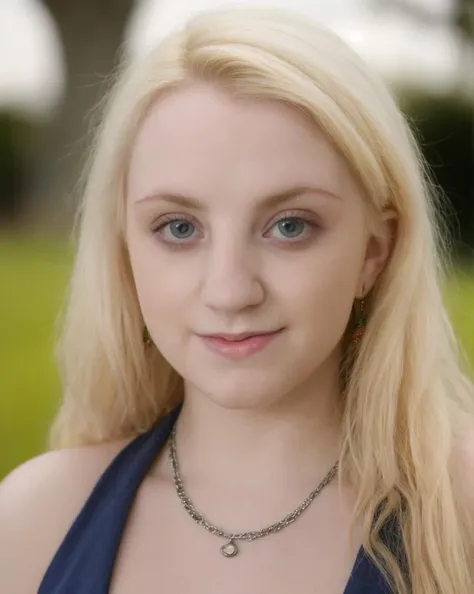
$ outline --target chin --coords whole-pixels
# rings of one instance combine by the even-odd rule
[[[244,396],[241,394],[230,393],[232,394],[221,394],[217,395],[211,394],[206,394],[207,398],[220,407],[229,410],[248,410],[265,408],[272,404],[271,399],[267,399],[261,396],[252,397],[253,395]]]
[[[292,390],[290,386],[285,391],[284,378],[273,377],[270,382],[268,377],[272,374],[271,370],[267,370],[264,379],[256,377],[253,373],[233,374],[229,374],[225,379],[221,378],[217,378],[210,382],[208,377],[206,382],[195,382],[194,384],[204,396],[220,407],[231,410],[239,410],[262,409],[274,406],[282,400],[287,392]]]

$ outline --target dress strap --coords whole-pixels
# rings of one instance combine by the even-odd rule
[[[70,528],[46,572],[37,594],[108,594],[115,561],[122,536],[137,491],[160,451],[164,446],[182,407],[178,407],[151,430],[133,440],[121,450],[99,479],[81,511]]]

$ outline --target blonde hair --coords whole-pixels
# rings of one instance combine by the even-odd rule
[[[473,592],[468,535],[463,529],[466,518],[456,497],[450,470],[459,418],[473,414],[472,384],[462,369],[456,341],[443,303],[440,285],[449,264],[444,230],[437,215],[440,203],[410,128],[383,82],[369,70],[362,60],[335,34],[288,11],[259,8],[232,8],[202,13],[171,34],[144,59],[123,67],[112,89],[90,161],[81,212],[79,244],[58,354],[64,386],[64,400],[51,432],[52,447],[70,447],[134,436],[147,430],[183,397],[182,381],[156,349],[145,350],[142,338],[143,321],[133,282],[124,237],[124,179],[133,138],[149,106],[165,91],[193,81],[206,81],[240,97],[276,99],[296,107],[311,117],[348,161],[365,191],[368,207],[375,216],[389,206],[398,212],[398,227],[391,257],[370,296],[370,319],[343,390],[344,424],[341,476],[349,477],[359,489],[354,519],[364,523],[364,548],[390,579],[397,594],[468,594]],[[399,559],[380,537],[383,523],[392,516],[397,518],[406,557]]]

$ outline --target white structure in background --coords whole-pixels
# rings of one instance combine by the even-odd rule
[[[51,17],[37,0],[0,0],[0,109],[11,106],[26,112],[33,117],[45,118],[60,101],[64,86],[64,70],[61,47],[57,32]]]
[[[352,45],[365,59],[390,78],[402,79],[411,84],[420,84],[441,91],[451,88],[456,79],[458,64],[458,48],[452,34],[447,28],[421,28],[407,18],[397,14],[378,16],[370,11],[365,0],[238,0],[238,4],[250,4],[288,6],[314,17],[332,28]],[[61,56],[61,47],[53,22],[38,0],[0,0],[0,106],[13,103],[34,115],[47,115],[60,99],[64,83],[64,72]],[[139,0],[129,26],[129,45],[132,55],[140,56],[171,29],[182,24],[187,17],[198,10],[237,3],[234,0]],[[451,0],[412,0],[427,3],[430,7],[442,11],[449,11]]]

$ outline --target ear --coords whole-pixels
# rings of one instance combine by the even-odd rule
[[[364,263],[361,272],[358,285],[358,293],[356,297],[360,299],[364,297],[372,288],[378,277],[385,267],[390,256],[397,230],[398,215],[396,211],[392,209],[385,209],[381,215],[376,230],[371,232],[368,238]]]

